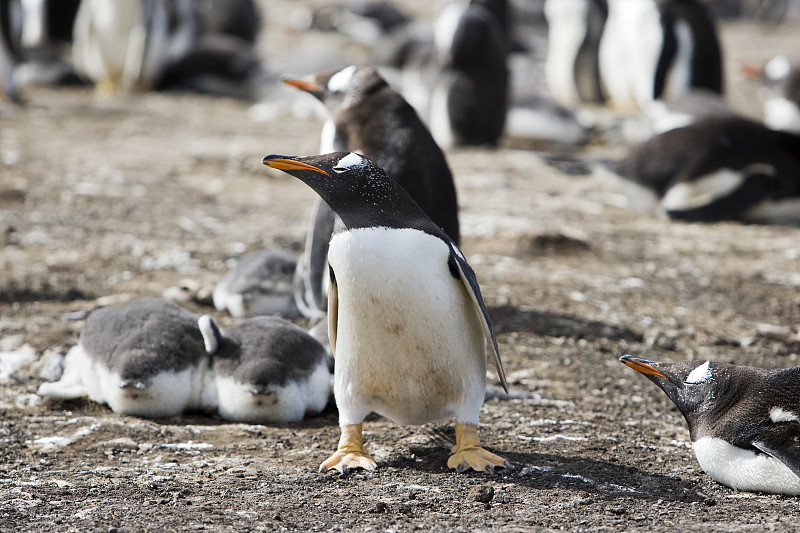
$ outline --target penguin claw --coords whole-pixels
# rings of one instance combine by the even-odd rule
[[[323,473],[332,470],[337,470],[343,476],[349,475],[350,471],[360,468],[366,471],[374,471],[378,465],[375,462],[368,454],[354,451],[346,451],[338,450],[332,456],[321,464],[318,472]]]
[[[480,472],[495,475],[495,468],[511,468],[511,463],[507,460],[488,451],[481,447],[471,449],[456,451],[452,454],[448,460],[448,467],[455,469],[456,473],[461,474],[466,472],[471,469]]]

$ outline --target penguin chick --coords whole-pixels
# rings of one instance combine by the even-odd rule
[[[300,315],[294,300],[293,276],[297,263],[297,256],[288,250],[269,248],[250,253],[242,257],[237,263],[222,279],[214,289],[213,300],[215,308],[219,310],[227,310],[233,317],[245,318],[261,315],[278,314],[285,318],[294,318]]]
[[[693,448],[702,469],[715,480],[733,489],[795,495],[800,494],[800,382],[800,367],[785,369],[767,369],[734,365],[709,361],[692,361],[676,363],[653,362],[627,355],[620,358],[621,362],[643,374],[662,389],[678,408],[688,423]]]
[[[356,150],[376,162],[390,176],[405,189],[426,214],[458,244],[460,237],[456,191],[452,174],[443,153],[414,109],[399,93],[392,89],[375,68],[351,65],[343,69],[329,70],[298,79],[285,79],[284,83],[305,91],[319,99],[330,113],[330,119],[322,129],[321,153]],[[333,226],[334,215],[323,201],[318,201],[312,215],[305,250],[297,268],[298,306],[303,314],[310,318],[318,318],[323,312],[325,304],[328,244]]]
[[[203,378],[208,364],[208,353],[213,351],[213,347],[206,348],[195,315],[173,304],[153,297],[133,301],[121,307],[97,309],[89,317],[77,343],[66,355],[64,374],[59,382],[41,384],[37,394],[64,399],[70,399],[85,396],[98,403],[107,403],[115,413],[152,418],[177,415],[186,410],[199,408]]]
[[[203,392],[203,404],[206,409],[216,409],[223,419],[250,423],[293,422],[302,420],[307,412],[318,413],[324,409],[330,396],[331,377],[325,348],[300,327],[277,317],[255,317],[240,323],[223,334],[207,314],[199,319],[207,344],[216,345],[209,377]]]
[[[474,274],[456,245],[420,208],[407,193],[376,164],[358,153],[343,152],[306,157],[270,155],[262,163],[295,176],[316,191],[337,215],[329,251],[330,290],[328,300],[329,340],[335,357],[334,392],[340,417],[341,435],[337,451],[319,467],[322,472],[333,468],[343,473],[352,468],[376,469],[376,464],[362,444],[362,423],[366,415],[373,411],[401,424],[422,424],[454,416],[457,440],[447,464],[459,473],[469,469],[493,472],[495,467],[511,467],[508,461],[481,448],[478,433],[478,418],[486,386],[487,342],[494,358],[498,375],[505,388],[505,379],[491,323]]]

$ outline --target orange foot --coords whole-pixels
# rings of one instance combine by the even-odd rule
[[[455,426],[456,438],[456,445],[451,449],[451,453],[447,464],[449,468],[455,469],[457,473],[463,473],[470,469],[480,472],[487,472],[493,474],[495,468],[511,468],[509,461],[484,449],[480,443],[477,426],[470,424],[461,424],[456,422]]]
[[[372,471],[376,469],[377,465],[363,446],[362,433],[362,424],[345,425],[341,429],[341,435],[337,450],[334,454],[320,465],[319,472],[325,472],[332,469],[338,470],[344,476],[349,470],[360,468],[368,471]]]

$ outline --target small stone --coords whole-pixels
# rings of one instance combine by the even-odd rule
[[[494,494],[494,490],[493,486],[489,485],[481,485],[483,486],[474,487],[471,489],[469,494],[472,499],[477,502],[482,503],[489,503],[493,500]]]

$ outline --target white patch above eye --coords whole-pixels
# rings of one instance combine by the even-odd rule
[[[685,383],[692,384],[700,383],[706,381],[711,378],[711,373],[709,369],[709,361],[706,362],[694,369],[685,379]]]
[[[339,173],[351,168],[358,167],[366,165],[366,159],[362,156],[353,152],[351,152],[339,160],[337,164],[333,169],[335,172]]]
[[[339,71],[330,78],[326,87],[331,91],[336,92],[344,91],[350,84],[357,67],[354,64]]]
[[[773,423],[786,422],[790,422],[797,421],[798,417],[793,413],[776,406],[770,409],[769,414],[770,418]]]

